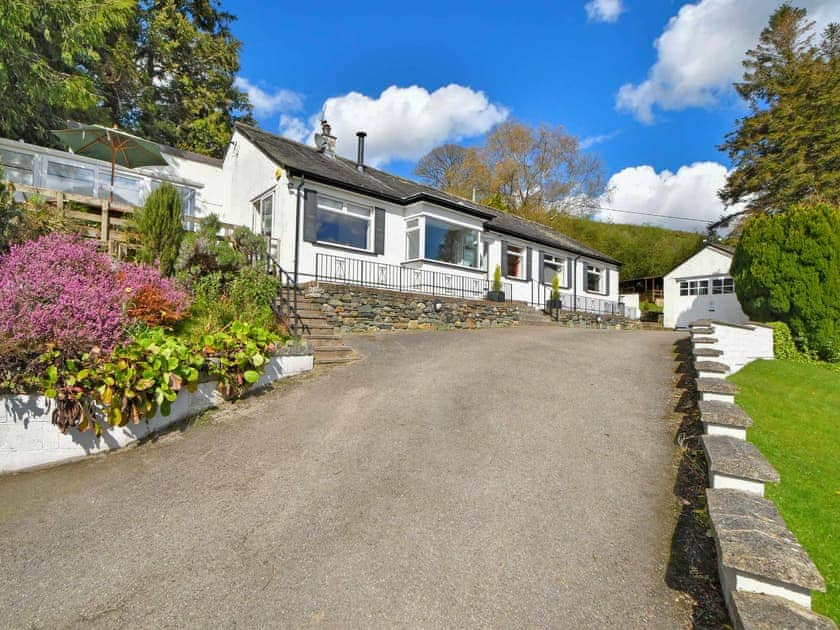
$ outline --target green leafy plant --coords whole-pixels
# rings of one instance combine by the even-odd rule
[[[502,273],[501,266],[497,265],[494,271],[492,285],[492,289],[494,292],[498,292],[502,290]]]
[[[139,261],[149,264],[157,263],[162,274],[168,276],[173,274],[183,238],[183,215],[181,198],[176,188],[170,184],[165,183],[150,194],[143,207],[137,210],[134,215],[134,223],[140,237],[140,249],[137,256]]]
[[[201,339],[208,357],[208,373],[219,379],[218,391],[227,399],[239,397],[247,388],[256,383],[268,359],[267,355],[276,350],[280,337],[266,330],[241,321],[235,321],[228,330],[205,336]]]
[[[560,299],[560,294],[559,275],[555,274],[552,279],[551,288],[551,299],[556,302]]]
[[[737,295],[743,309],[753,320],[763,322],[783,321],[788,325],[801,352],[812,352],[825,361],[840,361],[840,209],[824,203],[796,205],[778,214],[768,215],[758,214],[747,221],[732,261],[731,270]]]
[[[660,313],[663,312],[663,308],[655,303],[646,301],[642,301],[639,307],[641,311],[656,313]]]

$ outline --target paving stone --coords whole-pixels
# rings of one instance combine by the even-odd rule
[[[742,572],[811,590],[825,591],[825,582],[816,567],[787,526],[772,501],[757,495],[730,489],[707,489],[707,498],[709,516],[717,538],[720,560],[724,566]]]
[[[719,362],[711,361],[698,361],[694,363],[696,371],[714,372],[724,374],[728,373],[730,369],[728,365]]]
[[[695,357],[719,357],[723,355],[723,351],[718,349],[710,348],[696,348],[693,352]]]
[[[831,620],[787,599],[765,594],[746,592],[734,592],[731,597],[734,605],[733,620],[737,629],[745,630],[837,630],[836,624]]]
[[[736,404],[719,401],[709,401],[701,400],[698,403],[702,421],[707,423],[724,425],[745,428],[752,426],[753,422],[747,413]]]
[[[727,380],[719,378],[697,378],[695,380],[697,392],[707,393],[727,394],[734,395],[740,392],[739,386]]]
[[[734,477],[768,483],[778,483],[780,479],[779,474],[761,453],[755,445],[748,441],[724,435],[703,435],[702,439],[709,463],[709,467],[712,472]]]

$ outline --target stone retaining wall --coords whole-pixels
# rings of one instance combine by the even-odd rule
[[[558,314],[558,320],[559,325],[572,328],[622,329],[627,330],[650,329],[661,329],[660,325],[652,325],[641,321],[618,316],[606,315],[600,315],[583,311],[560,311]]]
[[[329,323],[342,332],[368,332],[401,329],[465,329],[513,326],[519,323],[518,305],[513,303],[462,299],[407,293],[362,287],[319,283],[305,288],[305,296],[309,301],[320,306]],[[442,307],[439,313],[434,310],[435,300],[440,300]]]
[[[91,431],[80,432],[74,429],[63,435],[51,422],[52,405],[50,400],[40,395],[0,395],[0,474],[21,471],[50,464],[69,461],[121,448],[163,429],[172,424],[220,404],[223,400],[216,389],[217,381],[208,381],[198,385],[195,392],[182,390],[172,405],[170,414],[165,417],[159,413],[149,420],[114,428],[103,423],[103,433],[99,438]],[[310,348],[291,347],[282,351],[284,355],[272,357],[253,389],[261,388],[277,380],[311,370],[314,363]]]
[[[832,621],[811,611],[811,591],[826,591],[825,581],[807,553],[787,526],[772,501],[763,497],[765,484],[780,482],[779,474],[754,445],[745,440],[752,420],[734,401],[739,388],[725,378],[756,358],[772,358],[772,329],[753,325],[739,326],[705,320],[692,325],[692,344],[694,348],[698,404],[705,433],[702,440],[708,463],[709,483],[707,498],[709,516],[716,543],[720,580],[725,602],[735,628],[836,628]]]

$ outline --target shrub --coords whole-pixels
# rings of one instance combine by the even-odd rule
[[[156,263],[164,276],[173,275],[183,236],[183,215],[181,198],[176,188],[169,184],[163,184],[149,195],[143,207],[137,210],[134,216],[134,223],[140,237],[140,249],[137,256],[139,261],[149,264]]]
[[[150,326],[171,326],[182,319],[187,315],[190,302],[188,293],[173,280],[163,278],[157,269],[147,265],[127,263],[120,266],[115,279],[123,291],[126,304],[126,313],[131,320],[138,320]]]
[[[768,325],[773,329],[774,358],[781,360],[790,360],[797,361],[804,358],[798,349],[795,343],[789,327],[783,322],[770,322]]]
[[[494,292],[498,292],[502,290],[502,273],[500,265],[497,265],[494,271],[492,285],[492,289]]]
[[[67,351],[86,351],[96,346],[110,348],[123,336],[123,313],[120,287],[115,283],[110,258],[97,251],[95,243],[83,241],[71,235],[51,234],[13,247],[0,258],[0,340],[25,350],[42,348],[49,343]]]
[[[552,279],[551,288],[551,299],[555,302],[559,300],[560,296],[559,274],[555,274]]]
[[[55,207],[36,195],[30,196],[25,202],[17,203],[14,199],[14,188],[12,184],[0,181],[0,253],[7,251],[12,244],[33,240],[45,235],[57,232],[72,232],[73,228],[71,223],[65,215]],[[0,178],[2,178],[2,170],[0,170]]]
[[[746,223],[732,262],[731,270],[739,300],[745,312],[754,320],[763,322],[782,321],[788,325],[801,351],[811,351],[826,361],[840,361],[840,210],[823,203],[794,206],[780,214],[755,216]]]
[[[641,311],[659,313],[663,312],[663,308],[655,303],[646,301],[642,301],[639,307]]]

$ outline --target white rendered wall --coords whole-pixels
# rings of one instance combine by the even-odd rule
[[[160,430],[180,420],[197,414],[223,402],[216,389],[216,381],[199,384],[195,392],[184,390],[180,392],[167,417],[158,414],[150,420],[118,427],[103,426],[103,435],[97,438],[92,431],[80,432],[74,429],[63,435],[51,422],[51,408],[49,400],[39,395],[0,396],[0,473],[20,471],[49,464],[68,461],[121,448]],[[313,356],[275,356],[267,364],[255,388],[263,387],[271,382],[313,369]]]
[[[723,355],[717,360],[729,366],[732,375],[754,360],[765,359],[770,360],[774,359],[773,340],[773,332],[772,328],[758,324],[750,323],[744,326],[730,325],[716,320],[713,324],[714,330],[712,336],[718,340],[712,347],[722,351]]]
[[[708,279],[728,276],[732,259],[731,255],[707,246],[673,270],[664,277],[664,290],[663,325],[668,328],[685,327],[698,319],[716,319],[733,323],[744,323],[749,319],[743,312],[735,294],[726,294],[699,296],[680,296],[679,286],[681,281],[696,279]]]
[[[136,170],[146,173],[164,177],[173,175],[180,179],[200,183],[202,187],[196,192],[196,203],[195,216],[204,217],[212,213],[222,216],[227,194],[221,163],[217,165],[169,153],[165,149],[161,150],[170,166],[167,167],[146,167]]]

